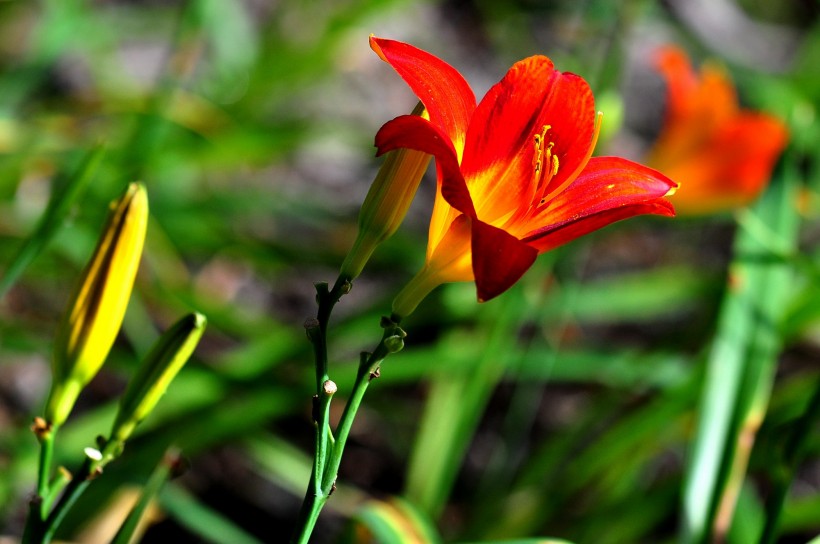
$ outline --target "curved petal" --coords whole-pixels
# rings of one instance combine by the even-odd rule
[[[615,221],[636,215],[647,213],[674,216],[673,206],[663,198],[677,189],[677,184],[659,172],[628,160],[617,157],[600,157],[591,159],[587,166],[573,183],[553,199],[545,210],[532,218],[528,226],[531,230],[523,237],[524,241],[536,247],[542,252]],[[585,223],[576,227],[570,225],[579,222]],[[557,245],[552,238],[559,239]]]
[[[772,170],[788,139],[788,133],[782,122],[775,118],[764,114],[745,113],[740,115],[720,128],[709,142],[682,160],[670,165],[665,171],[680,181],[681,187],[675,197],[676,205],[681,214],[698,214],[711,213],[744,205],[754,200],[765,187],[770,178]]]
[[[667,88],[667,114],[668,118],[682,121],[694,117],[709,123],[722,121],[737,111],[737,98],[732,83],[719,66],[704,64],[699,75],[695,73],[685,52],[679,48],[672,46],[667,46],[658,50],[654,56],[654,64],[665,81]]]
[[[430,115],[430,120],[446,133],[453,145],[459,160],[463,149],[470,118],[476,106],[475,95],[459,72],[442,60],[428,53],[406,43],[370,36],[370,47],[399,74],[422,102]]]
[[[482,302],[489,300],[502,293],[514,284],[531,267],[539,252],[533,247],[519,240],[505,231],[474,219],[472,223],[472,262],[477,290],[478,300]]]
[[[676,214],[670,202],[663,199],[659,199],[645,203],[624,206],[603,211],[574,220],[550,226],[542,230],[527,243],[538,250],[539,254],[553,249],[615,222],[639,215],[653,214],[671,217]]]
[[[685,53],[676,47],[669,46],[659,50],[655,55],[655,64],[665,81],[667,89],[667,100],[664,124],[661,132],[647,159],[650,164],[663,169],[669,164],[682,160],[701,146],[705,145],[719,127],[738,113],[737,97],[731,82],[722,69],[717,66],[704,65],[699,75],[695,74]]]
[[[547,195],[569,183],[591,154],[595,120],[594,101],[588,85],[579,76],[554,70],[553,63],[545,56],[534,56],[516,63],[498,84],[491,88],[476,109],[469,130],[461,169],[469,184],[479,216],[483,220],[493,223],[518,208],[524,201],[528,206],[538,195]],[[550,176],[553,166],[557,166],[557,174]],[[556,159],[547,156],[547,148],[551,145],[550,152]],[[539,153],[542,162],[536,169]]]
[[[467,187],[458,165],[456,154],[451,142],[438,126],[420,117],[413,115],[404,115],[396,118],[383,125],[376,135],[375,144],[378,149],[377,156],[398,148],[407,148],[431,154],[435,157],[441,183],[441,194],[450,205],[471,217],[475,217],[475,210]]]
[[[696,75],[691,66],[687,55],[683,50],[675,46],[668,45],[660,48],[654,52],[652,61],[655,67],[666,82],[668,97],[666,107],[669,114],[687,109],[688,98],[697,91],[698,81]]]

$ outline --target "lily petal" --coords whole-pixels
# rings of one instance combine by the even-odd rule
[[[574,220],[548,226],[536,235],[527,238],[527,243],[533,247],[540,253],[549,251],[599,229],[621,220],[637,216],[651,214],[672,217],[676,214],[671,203],[665,200],[658,200],[640,204],[628,205],[617,208],[606,210]]]
[[[475,217],[476,213],[466,184],[460,170],[455,150],[451,142],[439,127],[419,116],[405,115],[396,118],[383,125],[376,135],[375,143],[378,155],[400,148],[406,148],[424,152],[434,156],[439,174],[442,196],[450,205],[471,217]]]
[[[472,231],[472,261],[478,299],[481,302],[489,300],[502,293],[514,284],[532,265],[539,252],[533,247],[519,240],[505,231],[477,220],[473,220]]]
[[[457,157],[461,157],[469,123],[476,106],[475,95],[460,73],[447,63],[428,53],[406,43],[370,36],[370,47],[399,74],[422,102],[429,113],[431,122],[440,127],[454,144]]]
[[[523,241],[537,248],[540,253],[568,242],[580,236],[619,220],[641,214],[651,214],[674,216],[674,208],[664,197],[676,190],[677,184],[662,174],[650,168],[619,157],[593,157],[576,180],[552,200],[546,211],[534,217],[531,224],[545,226],[531,231],[523,237]]]
[[[547,195],[570,183],[591,153],[595,120],[594,101],[589,87],[583,79],[573,74],[557,72],[548,57],[534,56],[516,63],[499,83],[490,89],[474,113],[462,162],[462,170],[473,195],[482,195],[474,200],[480,218],[491,223],[520,207],[522,201],[532,202],[537,190]],[[535,138],[542,139],[541,161],[551,164],[539,164],[540,171],[551,171],[555,165],[558,171],[551,179],[546,178],[547,187],[539,189],[539,179],[535,167],[538,144]],[[550,146],[555,162],[546,157],[545,147]]]
[[[708,145],[713,133],[726,122],[730,121],[738,112],[737,96],[729,79],[720,67],[705,65],[701,70],[700,78],[694,71],[685,52],[676,47],[668,46],[659,50],[655,55],[655,64],[666,84],[667,90],[667,101],[664,128],[649,156],[649,162],[667,171],[661,162],[670,163],[690,160],[689,156],[703,146]]]
[[[788,139],[788,133],[784,124],[776,118],[764,114],[744,113],[723,125],[705,145],[691,153],[687,160],[670,164],[665,170],[666,174],[683,181],[681,188],[675,195],[676,206],[682,214],[704,214],[737,207],[754,200],[765,187],[770,178],[771,172]]]

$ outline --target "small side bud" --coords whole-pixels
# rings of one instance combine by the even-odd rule
[[[396,353],[402,350],[404,346],[404,338],[400,335],[393,335],[384,339],[384,344],[387,350],[391,353]]]
[[[322,388],[323,392],[326,396],[330,396],[334,395],[337,391],[337,385],[331,380],[326,380],[323,384]]]
[[[321,326],[319,320],[313,317],[312,317],[305,319],[303,326],[307,330],[317,329]]]
[[[206,327],[207,321],[204,315],[197,313],[191,313],[181,319],[163,334],[142,362],[135,375],[130,381],[122,398],[117,416],[111,432],[111,441],[122,443],[130,436],[134,429],[154,408],[164,394],[171,382],[190,357],[198,344]]]
[[[73,475],[68,469],[63,466],[59,466],[57,470],[58,473],[56,477],[57,480],[68,482],[73,479]]]
[[[31,429],[38,441],[41,441],[52,429],[51,425],[42,417],[35,417],[31,426]]]

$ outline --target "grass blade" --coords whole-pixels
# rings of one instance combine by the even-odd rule
[[[100,145],[89,151],[76,169],[71,174],[58,177],[54,183],[55,188],[47,207],[34,231],[17,252],[0,280],[0,300],[4,297],[28,266],[47,245],[62,224],[71,207],[78,198],[95,173],[104,153],[104,147]]]

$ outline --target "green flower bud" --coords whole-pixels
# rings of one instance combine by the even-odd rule
[[[106,358],[120,329],[140,261],[148,219],[148,202],[145,188],[140,184],[132,182],[120,199],[112,203],[107,222],[91,259],[82,274],[81,280],[72,295],[66,312],[57,334],[52,367],[53,380],[44,418],[52,426],[59,426],[66,420],[82,388],[96,375]]]
[[[386,158],[367,194],[359,214],[359,229],[357,238],[341,267],[340,276],[350,282],[358,277],[378,244],[386,240],[395,233],[403,220],[412,201],[431,159],[431,155],[418,151],[406,149],[400,149],[386,153]],[[412,113],[426,118],[426,113],[423,106],[420,102]]]
[[[154,408],[167,389],[170,383],[190,357],[199,342],[207,323],[206,317],[198,313],[192,313],[182,318],[162,335],[142,362],[134,377],[130,380],[121,401],[115,422],[112,428],[110,443],[122,443],[129,437],[135,428]]]
[[[393,335],[388,337],[384,339],[384,344],[387,350],[391,353],[395,353],[402,350],[404,346],[404,340],[402,336],[398,335]]]

